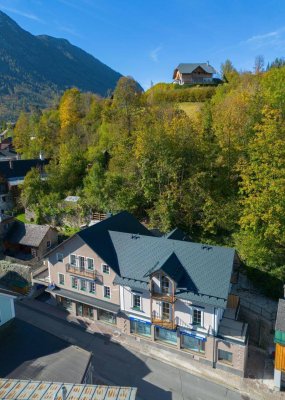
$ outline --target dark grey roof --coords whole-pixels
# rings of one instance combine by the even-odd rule
[[[176,69],[180,71],[182,73],[191,73],[199,66],[204,69],[204,71],[208,73],[215,74],[216,72],[216,71],[212,66],[207,63],[180,63]]]
[[[98,308],[115,313],[119,313],[120,306],[116,304],[106,301],[95,298],[75,292],[64,289],[57,287],[54,289],[47,289],[46,291],[51,293],[51,292],[66,298],[92,306]]]
[[[0,361],[0,376],[11,378],[68,382],[80,383],[84,376],[91,357],[91,353],[76,347],[30,324],[16,318],[11,326],[6,328],[0,335],[0,348],[1,360],[5,360],[5,362]]]
[[[26,246],[35,247],[39,247],[39,246],[46,235],[49,229],[52,229],[47,225],[42,225],[26,224],[19,221],[15,221],[12,227],[6,236],[4,241],[14,244],[21,244]]]
[[[235,252],[232,248],[205,245],[197,243],[173,240],[164,237],[160,238],[144,236],[140,235],[136,240],[132,235],[118,232],[110,232],[111,239],[117,256],[120,276],[115,278],[115,283],[133,287],[147,289],[148,278],[146,274],[164,260],[165,263],[170,256],[170,252],[174,253],[186,272],[180,280],[176,296],[187,300],[200,302],[222,307],[226,307]]]
[[[275,330],[277,330],[285,332],[285,299],[279,299],[277,314],[276,322],[275,326]]]
[[[117,257],[109,233],[110,230],[120,232],[131,233],[135,235],[140,234],[150,236],[154,235],[134,217],[126,211],[123,211],[100,222],[78,232],[77,235],[94,251],[109,265],[113,268],[115,272],[119,273],[119,267]]]
[[[28,160],[13,160],[12,162],[8,161],[4,161],[0,162],[0,175],[6,178],[7,179],[11,179],[16,178],[25,177],[28,172],[33,168],[38,168],[43,169],[43,167],[50,161],[46,160],[35,159],[32,159]]]
[[[187,241],[191,241],[191,239],[184,231],[179,228],[175,228],[170,232],[166,234],[166,236],[168,239],[181,240]]]
[[[161,270],[162,271],[166,274],[178,284],[180,283],[181,279],[185,276],[186,272],[183,266],[174,251],[172,253],[168,255],[164,260],[158,261],[154,267],[150,269],[146,275],[147,276],[149,276],[156,272]]]

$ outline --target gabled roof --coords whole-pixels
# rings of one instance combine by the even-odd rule
[[[42,168],[50,161],[46,160],[35,159],[32,159],[28,160],[22,160],[4,161],[0,162],[0,175],[7,179],[19,178],[20,177],[25,177],[28,172],[34,167],[35,168]]]
[[[26,224],[19,221],[15,221],[11,229],[6,236],[4,240],[10,243],[15,244],[21,244],[26,246],[35,247],[39,247],[39,246],[49,230],[50,226],[46,225],[42,225]]]
[[[175,228],[170,232],[166,234],[166,237],[169,239],[179,240],[186,241],[191,241],[190,237],[182,230],[179,228]]]
[[[216,72],[216,71],[212,66],[207,63],[180,63],[175,70],[179,70],[181,74],[182,73],[192,73],[196,68],[201,67],[204,71],[208,73],[215,74]]]
[[[116,273],[120,274],[120,270],[115,250],[110,236],[109,231],[114,231],[131,234],[135,237],[138,233],[140,235],[153,236],[151,232],[134,217],[126,211],[123,211],[98,223],[80,231],[76,234],[97,254],[109,265],[114,269]]]
[[[235,250],[231,248],[204,245],[197,243],[182,241],[168,239],[164,237],[160,238],[140,235],[136,240],[129,234],[111,231],[110,235],[117,258],[117,262],[119,267],[120,275],[115,278],[115,283],[136,288],[146,288],[149,280],[148,275],[152,271],[163,267],[172,278],[177,274],[179,275],[174,279],[179,281],[178,288],[176,296],[186,300],[195,301],[222,307],[226,307],[234,258]],[[184,268],[186,274],[181,274]]]
[[[175,252],[172,252],[162,260],[157,262],[154,267],[149,270],[145,276],[149,276],[155,273],[155,272],[162,271],[177,283],[179,283],[181,279],[185,274],[186,272],[183,266],[179,260]]]

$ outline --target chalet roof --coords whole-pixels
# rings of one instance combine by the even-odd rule
[[[31,159],[29,160],[13,160],[12,162],[8,161],[4,161],[0,162],[0,175],[7,179],[13,179],[21,177],[25,177],[28,172],[33,168],[41,168],[47,164],[48,164],[49,160]]]
[[[35,247],[39,247],[42,241],[51,227],[47,225],[42,225],[26,224],[19,221],[15,221],[11,229],[5,237],[5,241],[14,244],[21,244],[26,246]]]
[[[119,268],[119,275],[115,279],[115,283],[136,288],[147,288],[148,280],[148,274],[159,267],[166,269],[172,278],[177,274],[175,280],[179,280],[179,288],[175,295],[185,300],[196,301],[221,307],[226,307],[235,252],[235,250],[231,248],[203,245],[204,244],[168,239],[165,236],[160,238],[140,235],[135,238],[133,235],[124,233],[111,231],[110,234],[116,255]],[[185,274],[182,274],[183,269],[185,270]]]
[[[208,73],[215,74],[216,72],[216,71],[212,66],[207,63],[181,63],[177,66],[176,70],[178,70],[182,73],[192,73],[196,68],[200,66],[204,71]]]
[[[126,211],[123,211],[98,223],[80,231],[76,234],[97,254],[109,265],[113,268],[115,272],[119,273],[119,267],[116,253],[110,236],[109,231],[116,231],[135,235],[140,234],[148,236],[153,236],[151,232],[134,217]]]
[[[174,229],[168,233],[166,235],[167,238],[170,239],[178,240],[191,241],[190,237],[182,230],[180,228],[176,228]]]
[[[171,252],[166,258],[161,260],[156,263],[154,267],[149,270],[145,276],[149,276],[156,272],[161,270],[177,283],[179,283],[181,279],[185,274],[186,272],[183,266],[175,253],[176,252]]]

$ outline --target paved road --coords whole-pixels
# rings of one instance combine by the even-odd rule
[[[94,355],[94,370],[96,375],[102,380],[108,384],[131,386],[138,386],[138,395],[141,400],[236,400],[249,399],[236,392],[202,378],[199,378],[184,371],[173,367],[167,364],[143,355],[135,351],[127,349],[118,343],[111,342],[109,337],[86,332],[82,329],[71,324],[27,307],[20,303],[16,305],[16,316],[21,319],[57,336],[89,351],[92,351]]]

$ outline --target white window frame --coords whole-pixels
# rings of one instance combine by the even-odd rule
[[[63,262],[64,261],[64,257],[63,253],[56,253],[57,262]],[[62,257],[59,257],[60,256]],[[59,259],[60,258],[62,259]]]
[[[103,288],[103,297],[109,299],[111,299],[111,287],[106,285],[104,285]],[[109,288],[110,297],[109,295],[109,297],[105,296],[105,288]]]
[[[87,289],[87,285],[88,281],[85,279],[81,279],[80,277],[80,291],[85,292],[89,291]],[[82,285],[83,281],[85,285],[85,289],[82,289]]]
[[[79,279],[79,278],[75,276],[72,276],[71,279],[71,288],[77,290],[79,290],[78,286],[80,285],[78,285]],[[73,288],[73,283],[72,283],[75,278],[77,283],[75,288],[74,286]]]
[[[191,323],[194,327],[195,326],[199,328],[203,328],[204,326],[204,312],[201,308],[197,307],[191,307],[191,320],[192,318]],[[200,325],[196,324],[194,324],[194,310],[197,311],[201,312],[201,323]]]
[[[105,275],[110,275],[110,266],[104,263],[101,264],[102,273],[107,274]],[[108,268],[108,272],[104,272],[104,267],[107,267]]]
[[[65,286],[65,275],[62,273],[58,272],[58,284],[62,286]],[[60,276],[64,277],[63,278],[63,283],[60,282]]]
[[[132,308],[137,311],[142,311],[142,297],[141,295],[136,293],[132,293]],[[139,308],[135,306],[135,295],[137,298],[138,296],[140,300],[140,304]]]
[[[77,258],[76,254],[72,254],[74,253],[70,254],[69,259],[69,261],[70,265],[75,267],[76,269],[77,267]],[[71,256],[74,256],[75,258],[75,264],[72,264],[71,261]]]
[[[79,269],[83,268],[84,270],[86,267],[86,258],[84,256],[80,256],[79,254],[78,259],[78,265]],[[83,262],[83,266],[81,266],[81,262],[82,258],[84,260]]]
[[[94,263],[94,259],[90,257],[86,257],[86,269],[90,271],[94,271],[95,267]],[[88,266],[88,260],[92,260],[93,267],[91,270]]]
[[[89,281],[88,283],[89,289],[89,293],[94,294],[96,293],[96,283],[93,281]],[[91,286],[94,285],[94,291],[91,291]]]

